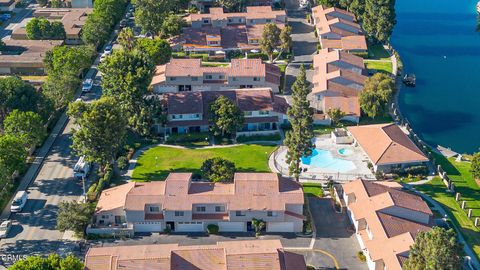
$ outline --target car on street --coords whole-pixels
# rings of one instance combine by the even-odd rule
[[[28,199],[28,195],[26,191],[19,191],[15,196],[12,202],[11,207],[10,209],[12,213],[21,212],[23,209]]]
[[[0,21],[6,21],[10,19],[11,19],[11,14],[7,13],[4,13],[0,15]]]
[[[308,9],[310,6],[310,2],[307,0],[301,0],[299,6],[300,9]]]
[[[126,26],[127,24],[127,20],[126,19],[122,19],[120,23],[120,27],[122,28]]]
[[[77,179],[87,178],[90,172],[91,164],[87,161],[85,160],[85,156],[81,156],[80,158],[75,165],[73,169],[74,175],[74,177]]]
[[[82,87],[82,92],[90,92],[93,86],[93,80],[91,79],[87,79],[83,82]]]
[[[3,238],[7,238],[7,236],[10,230],[12,225],[12,221],[10,220],[4,220],[0,225],[0,239]]]
[[[112,45],[108,45],[105,47],[104,54],[108,55],[112,54],[113,50],[113,46]]]

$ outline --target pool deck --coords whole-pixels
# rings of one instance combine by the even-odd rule
[[[323,135],[315,138],[315,142],[316,148],[329,151],[333,158],[341,159],[353,162],[356,168],[354,169],[342,172],[326,168],[320,168],[302,164],[302,167],[306,169],[306,172],[303,172],[301,176],[304,180],[313,180],[330,179],[340,181],[349,181],[360,177],[367,180],[374,179],[374,176],[368,166],[368,158],[360,147],[356,147],[350,144],[335,144],[330,137],[330,135]],[[275,156],[276,160],[277,168],[283,175],[287,175],[288,167],[286,163],[286,148]],[[342,148],[352,150],[352,153],[347,155],[339,155],[338,150]]]

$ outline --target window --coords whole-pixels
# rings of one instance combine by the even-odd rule
[[[278,214],[275,212],[271,211],[267,211],[267,216],[272,217],[276,217]]]
[[[206,212],[206,207],[204,206],[197,206],[196,209],[197,212]]]
[[[176,77],[170,77],[170,81],[176,81]]]
[[[203,24],[209,24],[209,19],[203,19]]]
[[[184,212],[182,211],[175,211],[174,215],[177,216],[184,216]]]
[[[246,216],[244,215],[246,214],[241,211],[236,211],[236,216]]]
[[[254,76],[253,81],[260,81],[260,77],[255,77]]]
[[[237,78],[236,77],[232,77],[232,81],[237,81]]]
[[[225,207],[223,206],[215,206],[215,212],[224,212],[225,211]]]
[[[198,77],[191,77],[191,80],[194,81],[198,81]]]
[[[206,75],[205,78],[208,79],[212,79],[213,78],[212,75]]]
[[[270,19],[266,19],[266,22],[269,23],[273,20]]]
[[[252,111],[245,111],[244,114],[246,116],[252,116],[253,112],[252,114]]]
[[[150,212],[160,212],[160,208],[157,206],[150,206],[149,209]]]
[[[225,76],[223,75],[219,75],[219,79],[225,79]]]
[[[259,115],[269,115],[269,111],[259,111]]]
[[[232,21],[231,17],[230,19],[229,17],[228,22],[231,23]]]

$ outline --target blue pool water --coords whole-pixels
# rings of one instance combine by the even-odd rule
[[[338,150],[338,152],[340,155],[347,156],[352,154],[354,152],[350,149],[344,148],[342,148]]]
[[[306,157],[302,157],[301,161],[305,165],[309,165],[313,168],[317,168],[324,169],[335,172],[339,172],[344,173],[356,169],[355,164],[351,161],[341,159],[333,157],[330,151],[325,150],[321,149],[313,149],[312,155]]]

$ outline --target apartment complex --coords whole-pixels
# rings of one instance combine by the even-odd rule
[[[314,67],[313,84],[312,92],[310,96],[311,106],[315,109],[317,114],[325,114],[331,109],[338,108],[346,114],[343,120],[346,120],[358,123],[360,116],[359,94],[363,89],[364,84],[367,78],[364,63],[362,58],[343,51],[328,49],[321,49],[318,54],[314,56],[313,63]]]
[[[89,249],[85,258],[85,270],[113,270],[122,269],[127,270],[146,269],[169,270],[192,270],[196,269],[209,270],[238,270],[242,269],[289,270],[307,270],[304,256],[284,250],[280,240],[254,240],[252,241],[234,241],[220,242],[210,245],[188,246],[180,246],[177,244],[166,244],[123,246],[101,247],[94,247]]]
[[[205,132],[209,130],[209,106],[213,101],[220,96],[228,97],[243,113],[245,118],[245,122],[242,128],[238,130],[237,135],[248,135],[259,134],[266,135],[279,132],[281,124],[287,123],[288,119],[286,112],[288,108],[288,104],[283,97],[275,96],[270,89],[264,88],[241,90],[210,91],[171,93],[163,95],[167,110],[167,123],[165,127],[161,126],[155,126],[159,134],[168,134],[198,132]]]
[[[209,224],[215,224],[219,226],[220,232],[240,232],[253,230],[252,218],[265,220],[267,232],[301,232],[303,228],[303,211],[304,197],[301,185],[291,180],[282,178],[274,173],[236,173],[233,183],[219,183],[192,181],[192,173],[170,173],[165,181],[138,183],[132,182],[102,191],[94,216],[94,226],[87,229],[87,233],[114,233],[116,229],[121,230],[130,230],[134,232],[161,232],[166,228],[176,232],[204,232]]]
[[[287,17],[284,10],[272,10],[271,6],[247,6],[246,12],[236,13],[225,13],[222,7],[210,8],[210,13],[204,14],[190,14],[186,21],[192,25],[186,29],[185,27],[181,36],[172,40],[172,43],[182,46],[183,50],[189,52],[209,52],[213,54],[219,51],[223,51],[240,50],[245,51],[254,49],[258,49],[263,30],[265,24],[270,23],[274,23],[282,29],[287,23]]]
[[[201,59],[173,59],[165,65],[157,66],[156,71],[151,83],[151,87],[155,93],[161,93],[191,91],[198,91],[223,90],[239,88],[245,88],[266,87],[271,88],[274,93],[278,92],[280,83],[281,73],[279,68],[273,64],[263,63],[261,59],[232,59],[231,62],[223,66],[206,66],[202,65]]]
[[[0,11],[12,11],[15,7],[16,1],[14,0],[0,0]]]
[[[0,74],[12,74],[41,75],[45,74],[45,67],[43,61],[47,51],[53,49],[53,47],[63,44],[63,41],[47,40],[19,40],[9,39],[4,41],[5,47],[0,56]]]
[[[401,270],[403,262],[408,258],[410,246],[414,244],[414,240],[418,232],[429,230],[433,224],[433,215],[427,204],[418,196],[402,191],[399,183],[387,182],[372,182],[361,180],[356,180],[343,185],[343,198],[347,206],[347,213],[356,230],[356,235],[363,252],[366,256],[369,269]]]
[[[33,13],[33,17],[39,18],[43,18],[47,19],[51,21],[59,21],[63,24],[65,31],[66,35],[65,44],[70,45],[77,45],[81,43],[81,30],[86,21],[87,16],[93,12],[93,9],[89,8],[76,9],[58,8],[41,8],[43,9],[38,9]],[[12,39],[22,40],[26,40],[28,39],[25,27],[29,20],[22,21],[23,27],[19,27],[13,30],[12,35]]]
[[[375,171],[389,172],[393,169],[398,168],[404,168],[415,165],[425,165],[429,160],[425,155],[396,124],[392,123],[387,124],[383,124],[356,126],[348,127],[348,131],[354,139],[354,143],[360,146],[366,154]]]
[[[348,11],[333,7],[329,8],[320,5],[312,8],[312,14],[313,20],[322,48],[327,49],[332,49],[343,50],[349,52],[361,52],[367,50],[367,45],[365,37],[359,24],[355,20],[355,16]]]

